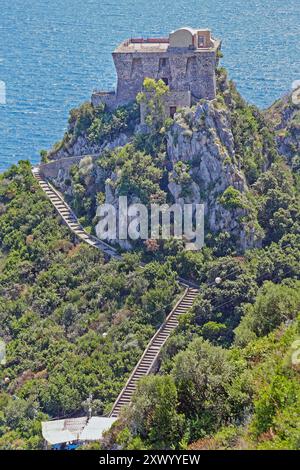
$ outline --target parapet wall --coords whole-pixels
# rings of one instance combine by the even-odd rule
[[[103,104],[110,110],[111,110],[115,109],[118,105],[115,92],[106,92],[96,91],[92,93],[91,102],[94,107],[100,106],[98,105]]]
[[[39,165],[41,175],[45,177],[51,179],[55,179],[59,176],[59,172],[69,172],[70,168],[75,164],[80,162],[79,161],[84,157],[82,156],[76,156],[72,157],[69,157],[56,160],[52,161],[48,163],[44,163]]]
[[[77,164],[86,157],[93,160],[99,156],[99,154],[95,155],[85,155],[63,158],[48,163],[40,164],[39,168],[41,176],[51,181],[57,189],[64,193],[68,193],[70,190],[70,182],[67,181],[71,179],[70,176],[70,170],[73,165]]]

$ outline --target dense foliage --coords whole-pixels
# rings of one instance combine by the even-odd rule
[[[142,269],[138,267],[138,258],[133,255],[126,255],[123,261],[106,263],[99,252],[82,245],[77,245],[53,211],[52,207],[32,176],[29,163],[23,163],[13,167],[1,177],[0,185],[1,197],[0,233],[1,251],[0,287],[1,291],[0,311],[1,335],[7,345],[7,362],[5,368],[1,367],[0,376],[1,385],[0,444],[1,448],[35,448],[41,446],[40,422],[42,418],[84,413],[87,399],[92,392],[94,412],[102,413],[109,408],[119,391],[157,325],[161,323],[174,301],[174,296],[178,290],[175,275],[170,266],[153,263]]]
[[[90,102],[85,102],[80,107],[72,109],[70,113],[67,132],[65,132],[63,139],[55,144],[53,148],[48,152],[44,150],[41,151],[42,162],[46,163],[50,160],[57,158],[56,153],[62,150],[68,154],[69,151],[79,138],[86,139],[91,146],[94,144],[99,148],[103,143],[112,141],[122,133],[127,134],[132,133],[139,118],[139,110],[137,104],[119,107],[113,112],[107,112],[103,103],[96,107],[92,106]]]
[[[182,240],[149,241],[135,244],[133,254],[124,254],[121,261],[107,261],[97,250],[77,243],[62,224],[33,178],[28,163],[22,161],[0,177],[0,307],[1,337],[7,344],[7,364],[0,369],[0,448],[38,448],[42,446],[40,421],[49,417],[76,416],[86,412],[88,398],[91,393],[94,414],[102,414],[108,411],[151,336],[170,310],[180,291],[176,278],[177,273],[198,283],[200,291],[193,307],[181,317],[179,326],[162,350],[159,374],[140,381],[132,406],[124,412],[102,444],[107,447],[118,445],[125,449],[150,448],[255,448],[299,448],[299,365],[296,357],[299,352],[300,272],[299,183],[293,170],[277,152],[275,136],[258,110],[244,102],[223,71],[219,70],[218,83],[219,93],[215,105],[227,109],[230,116],[238,163],[246,177],[248,190],[243,194],[231,185],[219,197],[219,203],[228,210],[250,208],[249,216],[262,235],[262,247],[240,253],[228,241],[228,233],[207,234],[207,246],[199,252],[186,252]],[[86,104],[71,113],[69,132],[61,145],[66,146],[80,135],[99,144],[124,132],[131,133],[130,142],[122,147],[103,151],[96,164],[88,156],[72,169],[69,184],[70,202],[82,223],[92,231],[97,221],[95,215],[97,203],[103,202],[109,187],[111,197],[123,194],[146,203],[171,201],[167,188],[172,174],[166,151],[166,138],[169,121],[163,118],[160,97],[168,91],[162,82],[147,81],[144,93],[137,99],[149,109],[146,130],[134,133],[137,107],[120,108],[113,113]],[[189,163],[180,161],[175,164],[175,172],[187,196],[192,182]],[[140,260],[148,262],[140,268]]]

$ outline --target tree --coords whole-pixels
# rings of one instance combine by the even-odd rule
[[[252,340],[255,336],[263,336],[271,332],[283,322],[289,321],[296,317],[300,309],[300,282],[296,281],[288,285],[278,285],[271,282],[267,281],[260,290],[254,304],[245,306],[244,311],[246,312],[240,324],[235,330],[236,340],[236,344],[244,345],[248,341]]]
[[[178,403],[176,387],[173,378],[169,376],[150,376],[139,382],[137,391],[134,396],[131,418],[133,426],[144,441],[149,443],[153,449],[168,449],[178,444],[183,434],[184,417],[177,412],[177,407]]]
[[[224,324],[212,321],[205,323],[202,328],[202,334],[204,338],[209,340],[213,342],[218,342],[226,332],[227,328]]]
[[[165,118],[165,114],[163,98],[167,93],[169,89],[162,79],[157,81],[151,78],[145,78],[143,84],[144,91],[140,92],[137,96],[137,102],[145,106],[146,114],[145,122],[148,125],[152,132],[155,131],[159,131],[163,125]]]
[[[216,429],[223,424],[227,424],[243,416],[250,402],[249,390],[246,376],[242,375],[245,367],[245,361],[240,357],[231,353],[220,347],[214,346],[200,338],[196,338],[185,351],[179,353],[175,358],[172,373],[177,388],[180,405],[179,410],[183,412],[192,423],[193,433],[193,438],[198,438]]]
[[[256,196],[259,223],[266,233],[264,243],[268,244],[273,241],[278,242],[285,234],[293,231],[293,226],[299,223],[299,197],[296,197],[295,187],[293,180],[293,176],[290,170],[282,161],[278,161],[266,172],[262,174],[253,186]]]

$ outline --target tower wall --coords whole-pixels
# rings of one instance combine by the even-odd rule
[[[215,72],[216,64],[216,54],[214,51],[210,52],[196,52],[173,49],[163,53],[114,53],[113,56],[118,78],[117,85],[116,99],[119,104],[127,103],[134,100],[137,94],[142,90],[143,82],[146,77],[156,79],[167,79],[167,83],[171,91],[191,91],[193,101],[203,98],[208,99],[214,99],[216,94]]]
[[[102,103],[109,109],[132,102],[143,88],[144,78],[162,79],[169,87],[170,92],[175,96],[174,92],[189,93],[191,105],[202,98],[210,100],[214,99],[216,95],[216,68],[218,60],[217,55],[221,42],[212,38],[210,29],[196,29],[184,27],[170,33],[169,38],[135,38],[127,40],[120,44],[113,53],[113,58],[117,74],[117,87],[115,92],[107,92],[95,91],[92,96],[92,101],[95,106]]]

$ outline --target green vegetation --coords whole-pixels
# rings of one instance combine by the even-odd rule
[[[238,190],[231,186],[228,186],[219,199],[220,204],[222,204],[225,208],[229,209],[238,208],[243,208],[244,204],[242,198],[242,194]]]
[[[299,438],[294,419],[298,409],[299,372],[287,358],[300,330],[296,316],[300,309],[299,282],[294,280],[299,274],[300,241],[298,234],[285,233],[278,243],[273,242],[261,250],[253,250],[243,259],[231,257],[215,258],[207,249],[202,253],[187,253],[171,241],[166,245],[163,262],[154,262],[141,269],[136,254],[125,255],[123,261],[105,263],[100,253],[88,247],[76,244],[64,226],[60,224],[49,203],[31,175],[29,164],[22,162],[2,175],[0,184],[1,204],[0,230],[1,248],[1,299],[0,308],[2,335],[7,344],[7,366],[1,369],[1,411],[0,448],[41,448],[40,421],[47,418],[85,412],[87,395],[93,393],[93,412],[100,414],[108,410],[153,332],[163,320],[178,291],[175,279],[177,268],[202,280],[199,297],[190,313],[182,317],[177,331],[169,340],[162,355],[161,376],[146,378],[141,382],[131,412],[113,432],[111,439],[126,448],[184,448],[192,441],[200,448],[204,446],[238,448],[243,444],[252,448],[298,448]],[[213,282],[217,275],[223,279],[219,286]],[[247,426],[242,425],[247,417]]]
[[[136,404],[131,417],[137,429],[138,435],[147,439],[147,445],[154,449],[165,448],[170,448],[177,443],[184,430],[183,426],[184,422],[184,416],[177,413],[178,401],[177,391],[174,381],[171,376],[152,376],[147,379],[143,379],[139,384],[136,394]]]
[[[145,122],[149,127],[152,133],[159,132],[163,126],[164,122],[165,114],[164,110],[163,97],[167,94],[169,89],[163,80],[156,80],[149,78],[145,78],[143,85],[144,91],[139,93],[137,96],[137,102],[144,105],[146,109],[145,113],[146,115]]]
[[[174,170],[173,174],[170,178],[170,182],[174,182],[179,185],[180,185],[182,189],[181,194],[180,196],[183,197],[187,196],[191,194],[191,189],[192,179],[191,175],[189,171],[190,169],[190,165],[181,161],[179,161],[175,163],[173,168]]]
[[[0,281],[1,289],[0,313],[1,323],[1,336],[7,344],[7,363],[5,368],[1,367],[0,376],[1,387],[0,448],[41,448],[40,420],[47,418],[85,412],[85,402],[91,392],[94,398],[92,405],[95,413],[100,414],[109,409],[152,334],[155,327],[161,323],[176,298],[178,288],[174,273],[168,264],[151,263],[144,269],[138,268],[138,256],[126,254],[123,261],[106,263],[98,251],[82,245],[76,245],[66,228],[61,225],[50,204],[32,176],[29,163],[21,162],[19,166],[14,166],[2,176],[0,181],[1,213],[0,221],[1,261]]]
[[[123,423],[127,424],[127,431],[131,437],[128,442],[139,438],[139,448],[180,448],[189,442],[194,441],[190,448],[198,449],[299,449],[300,440],[299,427],[299,393],[300,389],[299,366],[294,365],[292,357],[296,343],[299,351],[300,317],[289,326],[283,324],[268,335],[261,338],[253,339],[244,347],[221,348],[199,338],[193,340],[169,362],[169,374],[158,377],[150,377],[142,381],[133,402],[133,407],[127,414]],[[168,405],[159,410],[160,400],[156,394],[165,389],[165,399],[169,398]],[[156,422],[151,420],[158,413],[163,423],[158,441],[156,437],[157,429]],[[162,388],[165,380],[168,385],[167,389]],[[171,343],[169,349],[175,348]]]
[[[255,336],[256,337],[264,336],[268,334],[281,324],[293,320],[297,312],[300,311],[300,282],[298,281],[288,284],[276,285],[267,280],[259,291],[254,304],[249,304],[245,309],[245,313],[239,326],[235,331],[237,344],[247,342],[247,337],[251,339]]]
[[[139,117],[139,111],[137,105],[135,104],[131,106],[117,108],[115,112],[111,113],[105,111],[105,107],[103,105],[96,108],[90,126],[88,127],[87,134],[90,141],[98,143],[104,142],[104,140],[111,139],[117,136],[121,132],[132,132]]]
[[[239,166],[247,181],[247,191],[241,192],[232,184],[218,194],[218,202],[230,213],[238,213],[244,230],[254,229],[263,236],[260,246],[241,254],[226,231],[217,234],[207,233],[207,246],[199,252],[185,251],[183,241],[175,239],[134,244],[133,253],[123,255],[120,261],[108,261],[94,248],[77,243],[55,213],[51,205],[33,177],[28,162],[20,162],[0,177],[0,308],[1,336],[7,344],[7,365],[0,369],[0,449],[36,449],[42,446],[40,420],[86,413],[88,395],[93,393],[92,410],[97,415],[107,413],[150,338],[165,318],[181,291],[176,279],[178,274],[199,284],[199,295],[188,313],[180,317],[179,326],[164,346],[158,375],[145,378],[140,382],[131,407],[124,412],[107,436],[103,446],[119,445],[124,449],[196,448],[201,449],[300,449],[299,397],[300,389],[298,356],[300,328],[300,284],[299,179],[277,152],[275,138],[262,113],[242,100],[232,83],[228,84],[224,70],[218,72],[219,95],[215,107],[231,117],[232,131],[236,153],[225,163]],[[153,202],[174,202],[167,185],[171,182],[182,185],[182,197],[189,197],[193,180],[190,162],[169,160],[166,143],[170,121],[164,117],[162,98],[168,91],[164,83],[146,79],[145,90],[137,99],[148,108],[147,127],[133,135],[137,119],[137,106],[120,108],[113,113],[86,104],[71,112],[68,132],[57,148],[66,148],[80,136],[100,145],[125,132],[130,142],[120,147],[103,151],[97,160],[87,157],[72,168],[69,180],[64,182],[70,195],[69,201],[83,224],[93,232],[97,204],[105,201],[105,192],[112,198],[123,194],[149,205]],[[200,118],[199,127],[205,126],[205,119]],[[43,153],[42,160],[52,157]],[[188,127],[190,117],[184,114]],[[148,262],[142,269],[140,261]]]
[[[92,106],[90,102],[85,102],[80,107],[75,108],[70,111],[68,130],[61,141],[55,144],[51,151],[42,155],[44,161],[50,160],[56,157],[56,152],[64,150],[67,154],[79,137],[83,138],[91,146],[95,146],[99,149],[103,143],[108,141],[112,141],[122,133],[126,134],[130,134],[134,131],[135,127],[139,120],[139,109],[136,103],[126,106],[122,106],[110,113],[103,104],[96,107]]]
[[[285,158],[290,167],[296,172],[299,181],[299,172],[300,168],[299,164],[300,152],[300,141],[299,137],[300,133],[300,110],[299,105],[296,105],[293,101],[291,95],[287,95],[278,100],[268,109],[264,113],[270,127],[275,132],[277,145],[281,153]]]
[[[248,104],[239,94],[233,82],[227,83],[227,78],[226,71],[220,69],[218,81],[222,92],[231,114],[231,123],[237,157],[241,164],[241,168],[244,172],[249,183],[253,184],[265,167],[276,161],[278,155],[275,140],[264,116],[256,107]]]
[[[286,233],[299,233],[299,227],[300,221],[299,217],[300,211],[300,204],[299,193],[296,187],[294,178],[292,173],[286,165],[281,160],[271,166],[269,170],[261,175],[253,186],[253,191],[256,203],[258,221],[265,233],[264,243],[268,244],[273,241],[278,242]]]
[[[144,151],[154,157],[165,153],[166,141],[166,132],[172,123],[172,119],[166,116],[163,99],[168,93],[169,87],[161,80],[156,81],[155,79],[145,78],[143,85],[143,91],[137,95],[137,103],[144,107],[145,121],[145,126],[147,126],[147,130],[143,132],[140,132],[134,136],[134,143],[137,149]]]
[[[160,183],[162,176],[162,163],[159,157],[155,160],[149,155],[136,149],[134,145],[129,144],[114,151],[106,153],[99,158],[99,166],[105,170],[113,170],[117,175],[116,179],[110,182],[112,189],[119,195],[127,195],[129,200],[133,197],[138,197],[141,202],[145,204],[152,202],[164,203],[166,196],[160,187]]]

